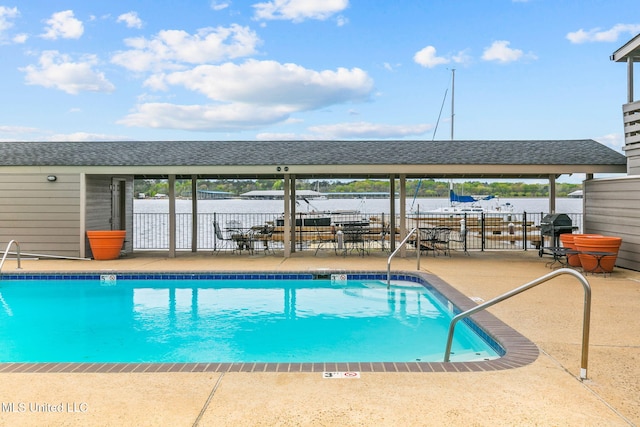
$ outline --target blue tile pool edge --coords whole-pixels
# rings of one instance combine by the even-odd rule
[[[539,357],[539,350],[536,345],[487,311],[482,311],[463,321],[483,338],[501,357],[491,360],[463,362],[417,362],[289,363],[19,363],[0,363],[0,373],[23,372],[41,373],[66,372],[80,373],[97,372],[105,373],[140,372],[321,372],[333,370],[355,370],[365,372],[458,372],[491,371],[517,368],[534,362]],[[267,279],[284,280],[311,280],[315,278],[327,278],[334,274],[346,275],[350,280],[387,280],[387,273],[374,271],[330,270],[321,269],[293,272],[167,272],[160,273],[103,271],[99,272],[55,273],[22,273],[0,274],[0,287],[3,280],[100,280],[103,275],[115,275],[117,279],[130,280],[173,280],[177,279],[200,280],[222,280],[226,279],[241,280]],[[397,280],[414,282],[437,291],[435,295],[442,298],[445,305],[452,304],[456,314],[477,306],[472,300],[437,276],[425,272],[399,271],[391,272],[391,280]]]

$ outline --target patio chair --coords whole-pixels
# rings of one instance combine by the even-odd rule
[[[419,230],[420,236],[419,246],[418,250],[422,252],[426,252],[433,251],[435,256],[435,250],[436,228],[422,228]],[[417,244],[417,241],[413,241],[414,245]]]
[[[318,251],[326,245],[331,245],[335,248],[335,244],[336,230],[334,226],[326,226],[316,226],[310,243],[315,246],[315,254],[317,255]]]
[[[213,245],[214,245],[213,251],[214,253],[222,250],[235,249],[236,245],[234,239],[230,236],[225,238],[223,234],[218,222],[213,220],[214,234],[214,241]]]
[[[362,256],[368,254],[368,250],[365,244],[364,233],[365,235],[365,227],[361,225],[350,225],[343,226],[344,240],[344,248],[343,255],[345,255],[350,251],[354,251],[358,253]]]
[[[437,251],[441,252],[445,255],[451,256],[450,253],[450,248],[449,246],[451,229],[447,228],[436,228],[434,239],[433,241],[435,250],[433,255],[435,255]]]
[[[449,235],[449,242],[454,242],[462,244],[464,253],[467,255],[470,255],[467,249],[467,237],[468,229],[464,228],[459,231],[451,231]]]
[[[261,248],[265,254],[270,252],[274,253],[273,246],[269,245],[270,241],[273,245],[273,233],[274,229],[273,225],[267,224],[266,225],[253,228],[253,240],[262,243]],[[255,249],[260,249],[259,247]]]

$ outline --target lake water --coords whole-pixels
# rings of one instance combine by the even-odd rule
[[[281,213],[284,209],[282,200],[259,200],[226,199],[222,200],[198,200],[198,213]],[[309,210],[331,211],[340,210],[358,210],[365,213],[390,213],[389,199],[327,199],[325,200],[309,200],[308,204],[301,200],[296,211],[303,212]],[[549,209],[549,203],[547,198],[501,198],[500,204],[509,203],[513,205],[516,213],[547,213]],[[167,199],[134,199],[134,213],[167,213],[169,204]],[[424,211],[447,206],[449,202],[447,198],[417,198],[414,203],[413,199],[407,200],[407,211],[416,210]],[[583,199],[575,198],[557,198],[556,203],[556,213],[583,213]],[[176,203],[176,213],[191,213],[191,200],[178,199]],[[396,213],[399,213],[399,202],[396,200]]]

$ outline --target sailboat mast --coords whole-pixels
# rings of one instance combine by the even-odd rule
[[[452,83],[451,88],[452,92],[451,97],[451,140],[454,140],[454,115],[455,84],[455,69],[452,69]]]

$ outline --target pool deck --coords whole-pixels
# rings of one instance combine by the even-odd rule
[[[325,379],[320,372],[141,372],[119,373],[4,373],[0,363],[0,425],[22,426],[43,425],[83,426],[87,425],[256,426],[354,426],[483,425],[626,426],[640,424],[640,272],[616,268],[611,276],[587,275],[592,291],[591,326],[587,380],[579,381],[582,325],[583,289],[575,277],[563,275],[493,307],[489,311],[535,343],[541,352],[533,363],[513,369],[478,372],[361,372],[360,379]],[[206,253],[179,253],[175,259],[156,253],[140,253],[114,261],[22,260],[23,271],[304,271],[318,268],[387,271],[387,255],[376,253],[363,257],[353,255],[344,257],[322,252],[318,254],[296,254],[287,260],[279,256],[213,255]],[[540,258],[535,250],[528,251],[452,253],[451,257],[422,256],[420,270],[435,274],[471,298],[490,299],[548,273],[548,257]],[[416,258],[393,258],[392,271],[416,271]],[[8,259],[2,272],[15,272],[16,262]]]

